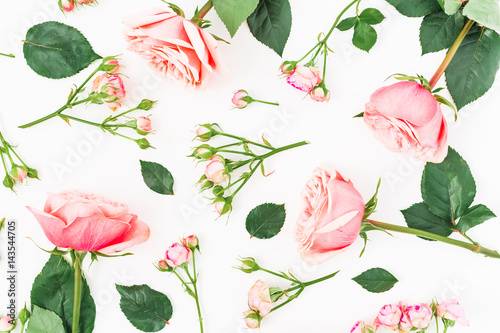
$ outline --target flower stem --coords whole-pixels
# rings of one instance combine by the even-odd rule
[[[299,283],[301,282],[292,278],[290,278],[284,275],[271,271],[264,268],[260,267],[260,270],[270,274],[273,275],[277,276],[284,279],[288,280],[294,283]]]
[[[232,150],[221,149],[217,149],[217,152],[224,152],[234,154],[240,154],[242,155],[255,157],[256,155],[251,153],[238,151]]]
[[[71,104],[76,97],[81,91],[84,87],[92,78],[92,77],[100,71],[100,66],[94,70],[89,77],[87,77],[83,83],[77,88],[73,94],[69,99],[67,104]]]
[[[241,141],[241,142],[251,144],[259,147],[268,149],[272,150],[273,148],[266,145],[251,141],[246,139],[242,137],[239,137],[234,135],[221,132],[217,132],[218,135],[220,135],[228,137]]]
[[[245,179],[241,185],[231,194],[230,198],[234,198],[235,196],[243,187],[249,180],[255,172],[260,166],[263,162],[263,159],[260,159],[256,166],[252,169],[250,173]]]
[[[137,110],[137,107],[134,108],[129,110],[128,110],[117,115],[110,118],[103,122],[103,124],[105,124],[109,122],[117,120],[118,118],[127,114],[136,110]]]
[[[210,0],[205,3],[205,4],[199,11],[195,18],[203,19],[208,12],[212,9],[213,5],[213,4],[212,0]]]
[[[461,44],[467,34],[475,22],[472,20],[468,20],[468,21],[451,47],[450,47],[445,58],[429,82],[432,91],[446,69],[452,60]]]
[[[414,235],[438,241],[463,248],[473,252],[482,254],[488,257],[500,259],[500,254],[496,251],[485,248],[479,245],[469,243],[457,240],[442,236],[432,233],[417,229],[385,223],[372,220],[366,220],[371,224],[376,227],[386,230],[408,234]]]
[[[55,117],[57,116],[61,113],[68,108],[68,105],[65,105],[61,107],[61,108],[54,112],[37,120],[31,122],[20,126],[18,127],[23,129],[30,127],[45,121]]]
[[[15,58],[15,55],[11,54],[8,54],[0,53],[1,56],[7,56],[5,57]]]
[[[297,143],[278,148],[274,148],[273,151],[267,153],[263,155],[258,156],[259,159],[263,160],[276,154],[287,150],[310,144],[310,143],[306,141],[302,141]]]
[[[204,329],[203,328],[203,319],[200,306],[199,300],[199,296],[197,286],[197,276],[196,267],[195,254],[193,250],[193,272],[194,278],[191,279],[191,276],[190,278],[192,282],[194,290],[195,298],[197,309],[199,320],[200,329],[201,333],[203,333]]]
[[[324,43],[325,43],[333,32],[344,13],[351,7],[356,3],[360,4],[361,0],[354,0],[346,6],[340,13],[337,17],[333,25],[325,37],[322,41]]]
[[[275,102],[270,102],[254,99],[253,98],[253,102],[257,102],[259,103],[266,104],[270,105],[279,106],[279,103]]]
[[[85,252],[76,252],[75,250],[74,263],[75,274],[74,277],[74,299],[73,310],[72,333],[78,333],[79,331],[80,305],[81,306],[82,282],[82,269],[81,264],[87,253]]]

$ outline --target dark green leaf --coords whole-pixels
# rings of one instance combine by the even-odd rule
[[[289,0],[260,0],[258,5],[254,12],[248,17],[247,22],[251,32],[256,39],[272,49],[281,56],[291,31],[292,19],[292,15]]]
[[[171,318],[173,313],[171,302],[167,296],[153,289],[146,285],[138,285],[128,286],[116,285],[116,289],[121,294],[120,306],[121,310],[133,326],[144,332],[156,332],[162,330]]]
[[[368,291],[374,293],[381,293],[389,290],[399,281],[391,273],[384,269],[380,268],[373,268],[364,272],[357,276],[352,279]]]
[[[216,11],[218,15],[230,33],[231,37],[233,37],[242,23],[253,13],[259,4],[259,0],[213,0],[213,4]]]
[[[281,230],[285,222],[286,214],[284,205],[280,205],[269,203],[262,204],[251,210],[246,219],[246,228],[251,236],[261,239],[268,239],[277,235]]]
[[[422,54],[439,51],[450,47],[459,35],[465,23],[465,19],[459,11],[450,16],[442,11],[430,14],[424,17],[420,29],[420,41],[422,49]]]
[[[456,13],[461,6],[462,4],[463,3],[459,0],[438,0],[439,3],[444,11],[447,15],[452,15]]]
[[[60,317],[52,311],[41,308],[35,305],[30,316],[26,333],[65,333],[64,326],[62,321]]]
[[[460,219],[460,220],[456,227],[460,232],[464,233],[475,226],[479,225],[488,220],[497,217],[494,213],[484,205],[480,204],[469,208]]]
[[[402,211],[408,227],[425,231],[439,235],[447,237],[453,232],[454,226],[450,221],[441,218],[433,214],[428,208],[425,203],[421,202],[413,205],[407,209]]]
[[[450,222],[457,221],[459,217],[463,215],[473,202],[476,192],[476,187],[475,182],[469,167],[465,161],[456,151],[449,147],[447,156],[444,161],[438,164],[427,162],[422,177],[421,184],[422,198],[432,213]]]
[[[372,8],[368,8],[364,10],[363,10],[359,17],[360,20],[371,25],[375,25],[381,23],[385,18],[385,17],[378,9]]]
[[[174,194],[173,190],[174,180],[171,173],[164,167],[160,164],[153,162],[141,161],[141,170],[144,181],[149,188],[153,191],[160,194],[168,195],[172,195]]]
[[[340,30],[341,31],[346,31],[354,27],[358,19],[355,17],[351,17],[343,20],[339,23],[338,24],[336,28]]]
[[[474,101],[483,95],[490,89],[494,82],[499,67],[500,59],[500,36],[494,31],[490,29],[483,29],[479,26],[473,26],[463,41],[445,72],[447,85],[449,90],[458,109]]]
[[[49,21],[34,26],[27,31],[26,41],[23,48],[24,56],[29,66],[38,74],[47,78],[58,79],[73,76],[88,66],[94,61],[102,57],[95,53],[86,38],[76,29],[70,26],[57,22]]]
[[[441,10],[440,4],[435,0],[386,0],[393,6],[402,14],[409,17],[421,17]]]
[[[469,0],[464,8],[463,12],[464,16],[466,16],[470,19],[477,22],[481,25],[494,30],[498,33],[500,33],[500,5],[498,0]]]
[[[354,28],[354,33],[352,41],[354,45],[360,49],[368,52],[373,46],[376,42],[377,38],[377,34],[374,28],[370,25],[366,23],[361,21],[357,21]]]
[[[37,306],[52,311],[62,319],[66,333],[72,332],[73,307],[74,295],[74,270],[62,256],[52,255],[51,256],[39,275],[35,279],[31,292],[31,301],[32,307]],[[93,331],[95,318],[95,303],[90,294],[90,290],[85,279],[82,280],[82,294],[79,329],[80,333],[90,333]]]

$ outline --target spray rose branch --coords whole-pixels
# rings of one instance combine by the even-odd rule
[[[258,280],[250,290],[248,295],[249,299],[249,310],[244,312],[245,320],[248,328],[259,328],[262,320],[266,316],[270,313],[274,312],[283,307],[295,299],[299,297],[306,287],[310,286],[329,279],[335,276],[338,272],[333,273],[318,279],[306,282],[302,282],[290,273],[280,272],[276,272],[262,267],[257,264],[254,258],[249,257],[239,259],[242,264],[238,267],[234,267],[246,273],[250,274],[258,271],[262,271],[271,275],[279,277],[291,283],[291,287],[284,290],[280,288],[274,287],[269,288],[263,281]],[[276,305],[274,304],[284,296],[288,298],[280,304]]]

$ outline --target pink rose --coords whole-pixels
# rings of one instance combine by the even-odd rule
[[[129,213],[126,205],[110,201],[102,197],[75,191],[67,191],[57,194],[49,193],[43,212],[31,207],[27,207],[39,222],[47,238],[57,247],[73,249],[77,251],[98,251],[105,254],[111,254],[115,252],[122,251],[134,245],[142,243],[149,239],[150,231],[149,227],[138,219],[136,215]]]
[[[353,327],[350,332],[351,333],[366,333],[373,332],[373,328],[372,328],[364,322],[360,321],[358,321]],[[369,330],[370,328],[371,330],[371,331]]]
[[[93,0],[77,0],[78,3],[83,5],[84,4],[88,4],[93,3]]]
[[[195,248],[198,246],[199,242],[198,238],[194,235],[189,235],[191,236],[185,237],[182,241],[183,245],[189,248]]]
[[[21,183],[27,178],[28,174],[27,170],[23,167],[16,166],[12,168],[10,175],[14,180],[19,182]]]
[[[416,82],[404,81],[376,90],[372,95],[364,113],[364,121],[374,133],[376,138],[392,151],[407,153],[416,158],[426,161],[437,163],[442,162],[446,156],[448,148],[447,141],[447,125],[438,102],[428,90]]]
[[[273,306],[272,305],[269,288],[266,283],[260,280],[257,280],[250,290],[248,294],[249,308],[257,312],[261,317],[265,317],[271,310]]]
[[[407,306],[401,308],[402,312],[400,327],[403,332],[417,332],[428,327],[433,316],[433,311],[427,304],[423,303],[419,305]]]
[[[346,180],[337,172],[334,177],[326,170],[317,167],[302,193],[302,211],[297,222],[295,238],[299,243],[299,249],[302,259],[309,264],[319,264],[330,258],[337,252],[349,246],[358,238],[364,213],[365,204],[362,197],[350,181]]]
[[[258,319],[258,315],[252,310],[248,310],[244,312],[243,312],[245,323],[248,329],[255,329],[259,328],[260,324]]]
[[[134,51],[150,62],[155,68],[166,76],[190,86],[200,86],[205,84],[212,73],[216,71],[223,74],[226,72],[223,65],[217,42],[213,36],[190,21],[171,12],[160,9],[153,9],[144,12],[129,16],[124,19],[126,40],[129,44],[128,49]]]
[[[313,67],[308,67],[300,65],[296,65],[294,72],[287,77],[287,83],[291,85],[295,88],[301,91],[308,93],[312,91],[314,87],[321,83],[322,79],[319,70]]]
[[[248,93],[246,91],[242,90],[239,90],[235,92],[232,99],[232,103],[235,108],[239,108],[241,109],[245,108],[248,104],[248,102],[243,99],[248,96]]]
[[[159,260],[158,262],[158,266],[166,270],[169,268],[169,267],[165,260]]]
[[[108,103],[108,107],[113,111],[120,107],[126,95],[126,94],[123,82],[119,75],[111,75],[104,73],[94,79],[92,87],[92,91],[98,93],[103,93],[107,95],[107,97],[102,98],[102,102]]]
[[[13,321],[11,317],[9,316],[5,316],[1,318],[0,319],[0,332],[9,331],[12,329],[13,325]]]
[[[460,323],[462,325],[469,326],[469,320],[465,318],[465,311],[461,305],[459,304],[457,300],[453,299],[449,299],[442,302],[437,306],[437,314],[439,317]]]
[[[191,250],[187,247],[180,243],[175,243],[167,249],[166,254],[165,260],[170,267],[174,268],[187,262],[191,259],[192,255]]]
[[[67,12],[71,12],[75,7],[75,5],[74,0],[59,0],[59,5],[60,9]]]
[[[321,86],[317,86],[310,92],[310,96],[314,101],[321,102],[328,102],[330,99],[330,94],[329,90],[328,90],[320,85]]]
[[[393,330],[397,330],[402,316],[402,311],[400,307],[392,304],[384,305],[374,321],[376,326],[382,326]]]
[[[148,117],[141,116],[139,117],[138,117],[136,121],[137,123],[137,127],[140,131],[147,132],[152,132],[151,121]]]
[[[215,184],[220,184],[228,179],[227,171],[225,166],[224,159],[217,155],[215,155],[210,159],[210,163],[206,166],[205,173],[207,179]]]

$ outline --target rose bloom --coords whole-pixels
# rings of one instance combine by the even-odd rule
[[[248,310],[242,313],[245,317],[245,323],[248,329],[255,329],[259,328],[259,323],[258,319],[252,318],[253,316],[248,317],[250,316],[248,315],[256,315],[256,313],[252,310]]]
[[[453,299],[449,299],[444,301],[437,306],[437,316],[460,323],[462,325],[469,326],[469,320],[465,318],[465,311],[461,305],[459,304],[457,300]]]
[[[374,322],[377,327],[380,326],[394,330],[397,330],[402,316],[402,311],[400,307],[392,304],[389,304],[382,307]]]
[[[343,178],[337,171],[334,177],[326,170],[318,168],[313,173],[312,177],[307,183],[302,193],[302,211],[297,222],[295,238],[299,243],[299,249],[302,259],[309,264],[318,264],[324,262],[336,253],[352,244],[359,236],[365,205],[363,199],[351,182]]]
[[[287,83],[291,85],[295,88],[301,91],[308,93],[312,91],[314,87],[321,83],[322,79],[319,70],[313,67],[308,67],[300,65],[297,65],[294,70],[292,74],[287,77]]]
[[[13,319],[9,316],[5,316],[1,318],[0,319],[0,332],[8,331],[12,329],[13,325],[11,322],[12,320]]]
[[[191,247],[194,248],[198,246],[199,241],[196,235],[190,235],[182,240],[183,245],[187,247]]]
[[[167,249],[166,254],[165,260],[170,267],[174,268],[187,262],[191,259],[192,255],[191,250],[187,247],[180,243],[175,243]]]
[[[137,118],[137,128],[142,131],[147,132],[152,132],[151,121],[148,117],[141,116]]]
[[[239,108],[241,109],[245,108],[248,104],[249,103],[242,99],[248,96],[248,94],[246,91],[242,90],[239,90],[235,92],[232,99],[232,103],[235,108]]]
[[[112,254],[148,240],[150,233],[149,227],[138,219],[136,215],[129,213],[127,205],[110,201],[100,196],[74,191],[66,191],[58,194],[49,193],[43,212],[31,207],[27,207],[40,224],[49,241],[58,247],[69,248],[79,251],[98,251],[105,254]]]
[[[219,184],[227,180],[228,179],[227,172],[223,159],[219,156],[215,155],[210,159],[210,163],[206,166],[205,173],[206,176],[208,180],[213,182],[215,184]]]
[[[190,21],[172,12],[157,8],[126,17],[124,20],[126,40],[129,42],[128,49],[140,54],[144,59],[148,60],[150,64],[167,77],[173,78],[187,86],[200,86],[205,84],[213,72],[226,73],[221,57],[218,44],[213,36]]]
[[[262,317],[268,315],[272,308],[272,300],[271,300],[269,288],[266,283],[260,280],[257,280],[250,290],[248,294],[248,300],[250,309],[255,311]]]
[[[403,332],[417,332],[428,327],[433,316],[433,311],[427,304],[423,303],[422,304],[402,307],[400,306],[402,310],[402,314],[401,321],[400,325]]]
[[[108,103],[108,107],[113,111],[120,107],[126,95],[124,86],[123,81],[119,75],[111,75],[104,73],[94,79],[92,87],[92,91],[98,93],[103,92],[110,96],[102,100],[107,103]]]
[[[312,99],[317,102],[328,102],[330,99],[330,91],[325,88],[324,88],[321,86],[317,86],[309,93],[311,98]]]
[[[75,7],[75,4],[73,0],[59,0],[59,7],[63,10],[67,12],[71,12]]]
[[[447,124],[444,118],[439,104],[431,93],[418,83],[410,81],[403,81],[377,90],[372,95],[364,113],[364,120],[367,125],[374,133],[376,138],[384,144],[391,151],[407,153],[413,157],[426,161],[437,163],[442,162],[446,156],[448,148],[447,141]]]

